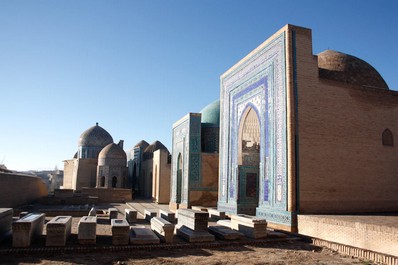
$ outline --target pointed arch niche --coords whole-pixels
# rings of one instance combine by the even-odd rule
[[[391,131],[391,130],[388,129],[388,128],[384,130],[382,134],[382,144],[385,146],[393,146],[394,144],[393,135]]]
[[[259,195],[259,176],[260,154],[260,123],[259,118],[254,108],[250,106],[248,106],[243,113],[239,126],[238,145],[238,213],[255,215],[256,207],[258,207]]]

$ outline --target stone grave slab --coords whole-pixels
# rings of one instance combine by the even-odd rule
[[[164,219],[168,221],[173,224],[175,224],[176,221],[175,214],[174,212],[167,210],[159,209],[159,217]]]
[[[118,210],[115,208],[109,208],[108,210],[109,220],[116,219],[117,219],[118,215]]]
[[[139,244],[157,244],[161,243],[159,238],[151,229],[143,227],[131,227],[130,234],[130,243],[134,245]]]
[[[153,208],[154,209],[145,209],[144,212],[144,217],[146,221],[150,222],[150,221],[152,217],[156,217],[158,213],[158,210]]]
[[[208,231],[216,237],[220,239],[227,240],[234,240],[241,239],[244,235],[241,233],[237,231],[224,226],[219,225],[217,226],[210,226],[208,227]]]
[[[95,216],[85,216],[80,219],[80,220],[78,224],[78,240],[80,244],[85,245],[96,244],[96,235],[97,217]]]
[[[129,223],[133,223],[137,221],[137,210],[133,209],[125,209],[125,218]]]
[[[207,212],[200,211],[189,209],[179,209],[178,212],[178,226],[185,226],[192,230],[197,231],[207,231],[208,221],[209,217]]]
[[[207,229],[208,225],[208,219],[209,217],[207,212],[194,210],[190,209],[178,209],[178,223],[176,227],[177,234],[189,242],[205,242],[214,241],[215,239],[214,235],[209,234]]]
[[[56,216],[47,223],[46,228],[47,233],[46,238],[46,246],[65,246],[67,240],[71,233],[72,216]]]
[[[218,220],[225,219],[226,217],[226,216],[225,212],[221,211],[219,211],[216,209],[212,208],[208,208],[208,210],[209,218],[214,220]]]
[[[20,211],[19,218],[22,218],[29,214],[30,213],[26,211],[22,211],[21,213]]]
[[[208,210],[208,208],[203,206],[192,206],[191,208],[192,210],[201,211],[207,212]]]
[[[13,209],[11,208],[0,208],[0,242],[7,237],[11,235],[12,228],[13,214]]]
[[[237,230],[238,231],[242,233],[247,237],[255,239],[264,238],[267,236],[267,223],[265,219],[263,219],[253,216],[241,214],[237,214],[239,215],[231,215],[231,229]]]
[[[29,247],[33,239],[38,238],[42,235],[45,218],[45,214],[39,213],[31,213],[20,219],[12,223],[12,232],[13,244],[12,242],[13,247]]]
[[[129,244],[129,240],[130,226],[126,219],[112,219],[111,222],[112,240],[112,244],[115,245],[127,245]]]
[[[159,217],[153,217],[150,222],[151,222],[151,228],[160,239],[162,242],[171,243],[173,242],[174,233],[175,225],[164,219]]]
[[[227,219],[222,219],[224,220],[219,220],[217,221],[217,225],[222,226],[224,226],[231,229],[231,220]]]
[[[206,231],[195,231],[188,228],[184,226],[183,226],[176,229],[177,235],[181,237],[187,241],[192,243],[199,242],[211,242],[215,240],[215,236]]]

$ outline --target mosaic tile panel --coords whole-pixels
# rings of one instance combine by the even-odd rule
[[[286,224],[291,224],[291,214],[287,212],[287,159],[286,120],[286,85],[285,34],[284,32],[267,44],[263,46],[248,58],[243,61],[231,71],[221,78],[221,98],[220,153],[219,208],[231,213],[236,213],[238,206],[237,202],[238,198],[237,192],[239,180],[238,173],[238,154],[239,128],[244,112],[250,107],[255,111],[259,119],[260,127],[259,199],[257,211],[257,216],[267,216],[268,221]]]

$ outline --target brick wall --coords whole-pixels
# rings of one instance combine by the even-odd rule
[[[7,173],[0,173],[0,207],[15,207],[28,204],[37,199],[47,196],[48,194],[47,188],[43,181],[38,177],[31,176],[19,174]]]
[[[122,189],[116,188],[112,189],[102,188],[83,188],[81,193],[90,196],[98,197],[98,203],[122,202],[127,202],[132,200],[132,191],[129,189]]]
[[[154,198],[157,203],[165,204],[169,203],[170,199],[170,188],[171,168],[171,164],[167,164],[169,152],[164,149],[158,149],[153,154],[153,167],[154,171],[153,176],[153,193],[152,197]]]
[[[398,146],[382,146],[382,133],[386,127],[390,129],[398,142],[398,93],[393,91],[386,91],[375,89],[356,87],[349,87],[340,82],[318,79],[317,57],[312,55],[312,49],[311,38],[303,34],[296,34],[296,53],[298,105],[298,152],[299,164],[298,172],[299,204],[299,213],[333,213],[398,211],[398,187],[397,183],[398,161]]]
[[[395,216],[385,216],[379,217],[379,223],[366,222],[367,217],[365,216],[360,217],[352,216],[328,216],[322,215],[318,216],[310,215],[298,215],[298,232],[301,234],[316,238],[363,249],[395,256],[398,256],[398,227],[396,223],[397,217]],[[384,224],[389,219],[395,223],[395,226]]]

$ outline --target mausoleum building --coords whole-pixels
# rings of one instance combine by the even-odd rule
[[[126,155],[123,149],[123,141],[120,141],[119,145],[114,144],[112,136],[107,131],[97,124],[91,127],[82,133],[78,142],[78,150],[73,159],[64,160],[64,178],[63,189],[83,190],[82,188],[106,187],[110,188],[114,186],[113,182],[117,183],[115,187],[122,188],[128,187],[127,180],[127,160]]]
[[[155,141],[149,145],[146,141],[142,140],[134,146],[134,147],[130,152],[130,158],[128,163],[129,167],[129,176],[133,185],[133,189],[136,197],[151,198],[154,202],[161,203],[168,203],[170,198],[170,176],[171,160],[169,150],[159,141]]]
[[[310,29],[290,25],[286,25],[221,76],[220,107],[220,161],[218,203],[218,210],[233,214],[249,214],[266,219],[270,227],[297,231],[297,214],[318,214],[365,213],[398,211],[398,187],[397,183],[398,161],[398,151],[394,138],[398,133],[398,92],[390,90],[380,74],[368,63],[356,57],[329,49],[315,56],[312,50],[312,33]],[[185,132],[198,133],[194,121],[201,118],[196,114],[189,114],[184,121],[179,122],[174,128],[186,121]],[[192,147],[191,138],[175,130],[174,136],[181,142],[181,151]],[[181,170],[178,161],[173,149],[173,170]],[[187,195],[182,195],[182,202],[186,202]],[[185,156],[183,161],[192,157]]]
[[[173,146],[172,153],[171,186],[171,197],[169,207],[173,210],[180,208],[188,208],[195,205],[206,206],[216,206],[217,202],[218,182],[218,163],[220,112],[220,101],[218,100],[207,106],[198,113],[189,113],[182,118],[173,125],[172,141]]]

